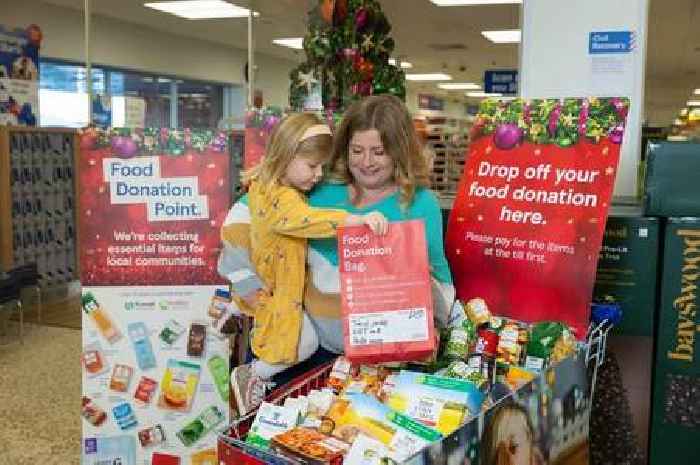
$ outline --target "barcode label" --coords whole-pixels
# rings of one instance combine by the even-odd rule
[[[350,345],[355,346],[381,344],[384,343],[415,342],[427,341],[429,334],[429,327],[427,319],[427,309],[423,307],[357,314],[349,315],[349,323]]]

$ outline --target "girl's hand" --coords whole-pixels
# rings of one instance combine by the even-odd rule
[[[375,211],[367,214],[363,216],[363,223],[367,225],[374,233],[381,236],[385,235],[388,231],[389,222],[383,214],[379,212]]]

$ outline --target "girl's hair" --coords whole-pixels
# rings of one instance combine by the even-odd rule
[[[243,174],[243,182],[247,183],[254,179],[264,185],[270,185],[279,182],[294,157],[299,156],[311,158],[323,162],[330,158],[332,146],[332,137],[328,134],[321,134],[301,140],[306,130],[313,126],[324,123],[316,115],[305,113],[286,115],[273,131],[267,144],[264,160],[259,164]]]
[[[350,184],[354,181],[348,163],[350,141],[355,132],[376,129],[379,133],[384,149],[394,161],[395,167],[394,178],[399,188],[400,202],[403,207],[410,206],[418,186],[428,187],[430,186],[427,164],[412,121],[407,109],[401,100],[396,97],[387,95],[377,95],[368,97],[352,104],[345,112],[341,123],[335,135],[331,165],[331,177],[335,180]]]
[[[495,465],[499,464],[499,450],[503,447],[501,443],[509,438],[503,437],[503,427],[519,416],[521,417],[524,422],[527,429],[527,435],[532,447],[534,447],[535,435],[533,425],[525,407],[521,405],[511,401],[496,408],[486,426],[481,440],[482,448],[482,459],[481,463],[484,465]]]

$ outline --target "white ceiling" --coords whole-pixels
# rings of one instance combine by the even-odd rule
[[[438,8],[427,0],[380,0],[393,29],[391,33],[396,42],[396,54],[415,64],[412,72],[446,71],[457,81],[481,81],[485,68],[517,68],[518,45],[494,45],[480,35],[481,30],[517,28],[519,23],[519,5],[507,5]],[[651,124],[669,124],[695,88],[700,88],[700,22],[700,0],[650,0],[646,95],[646,113]],[[189,21],[143,7],[143,0],[91,0],[94,14],[107,16],[167,32],[235,46],[243,49],[247,48],[247,19],[229,19],[198,21]],[[270,44],[273,38],[300,36],[305,33],[307,12],[318,0],[253,0],[255,10],[261,13],[255,28],[256,51],[301,62],[303,53]],[[84,0],[43,0],[50,3],[80,10],[83,6]],[[434,84],[421,84],[427,90],[440,93]],[[236,5],[249,6],[252,0],[236,0]],[[438,50],[445,46],[460,46],[457,50]],[[455,99],[463,94],[454,92]]]

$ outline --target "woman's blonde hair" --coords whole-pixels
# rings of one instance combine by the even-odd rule
[[[323,123],[316,115],[305,113],[287,115],[273,131],[267,144],[264,158],[261,163],[243,174],[243,182],[247,183],[254,179],[264,185],[270,185],[279,182],[283,177],[288,166],[296,156],[308,157],[319,162],[324,162],[330,158],[332,147],[332,137],[328,134],[321,134],[301,140],[307,129]]]
[[[530,442],[531,452],[530,462],[532,465],[534,461],[534,448],[535,434],[533,425],[525,407],[520,404],[511,401],[497,407],[488,420],[481,440],[482,448],[482,454],[481,463],[484,465],[500,465],[503,461],[504,456],[507,451],[504,447],[507,447],[506,438],[503,431],[504,427],[512,422],[519,417],[523,422],[526,429],[527,436]]]
[[[341,123],[335,135],[331,163],[331,179],[349,184],[354,181],[348,163],[350,140],[355,132],[376,129],[379,133],[384,149],[393,159],[395,166],[394,179],[399,189],[401,207],[407,207],[412,203],[417,187],[429,187],[430,183],[427,164],[409,112],[402,101],[396,97],[388,95],[369,96],[352,104],[345,112]]]

